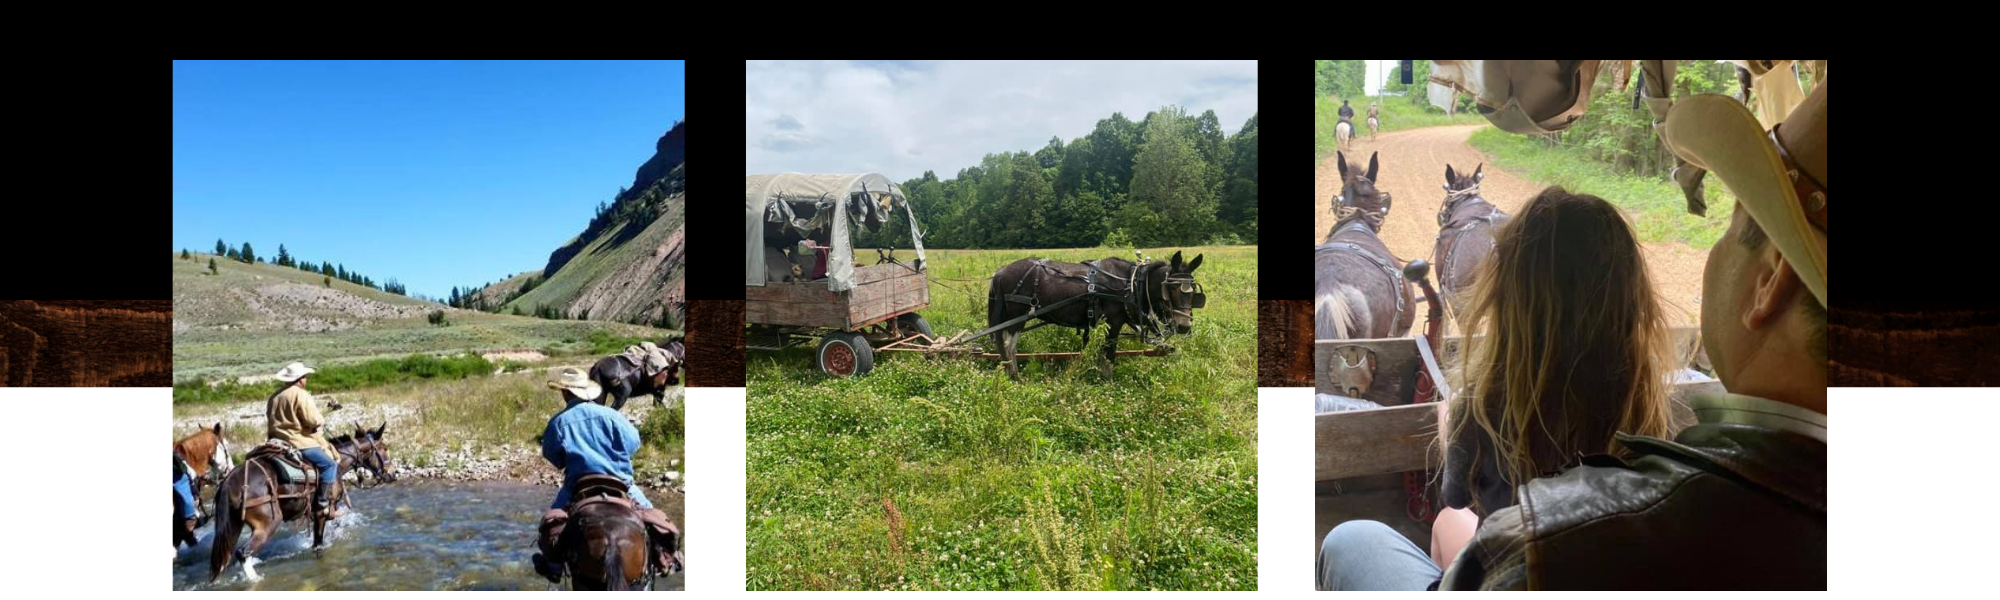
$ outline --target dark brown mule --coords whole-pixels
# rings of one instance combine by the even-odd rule
[[[228,453],[228,444],[221,433],[221,425],[218,421],[212,428],[202,429],[175,442],[172,447],[177,469],[184,469],[191,477],[191,487],[200,521],[205,522],[209,517],[199,502],[205,485],[219,479],[221,474],[229,469],[231,465]],[[182,544],[193,546],[197,543],[192,530],[179,518],[177,509],[173,520],[174,543],[177,548]]]
[[[576,491],[568,509],[568,522],[558,541],[568,559],[566,565],[574,590],[625,590],[649,588],[658,574],[649,560],[650,539],[636,505],[629,497],[624,482],[616,477],[605,475],[586,475],[576,482]],[[679,539],[668,542],[674,550],[674,569],[680,566]]]
[[[1082,264],[1039,259],[1022,259],[998,269],[989,287],[989,328],[1073,298],[1083,298],[1041,313],[1037,318],[1042,322],[1030,327],[1025,321],[992,334],[1010,376],[1020,376],[1015,357],[1018,337],[1028,329],[1053,324],[1081,329],[1084,346],[1099,319],[1109,324],[1109,334],[1103,348],[1102,374],[1110,378],[1121,328],[1128,324],[1151,343],[1159,343],[1165,336],[1191,332],[1193,309],[1205,306],[1205,294],[1192,275],[1204,259],[1200,254],[1185,264],[1178,250],[1168,261],[1152,261],[1143,266],[1114,257]]]
[[[323,548],[327,517],[312,510],[312,499],[317,480],[308,461],[294,464],[307,474],[299,482],[285,483],[278,478],[282,451],[273,452],[268,444],[252,450],[244,464],[232,470],[224,477],[215,499],[215,533],[211,549],[210,581],[214,581],[233,559],[242,560],[246,578],[258,579],[250,561],[282,522],[311,518],[314,549]],[[385,424],[375,430],[332,439],[337,455],[339,475],[344,475],[357,466],[370,470],[378,481],[393,481],[394,475],[389,465],[387,445],[381,442]],[[329,491],[329,504],[337,504],[345,498],[345,489],[336,478],[336,489]],[[245,524],[253,530],[248,548],[238,548],[237,543]]]
[[[685,363],[685,346],[681,337],[670,337],[657,346],[675,357],[674,365],[650,378],[643,376],[643,369],[633,365],[620,355],[602,358],[591,367],[589,377],[603,386],[605,393],[599,402],[620,410],[629,398],[636,396],[651,395],[658,406],[671,385],[679,383],[680,372]]]
[[[1343,190],[1333,209],[1340,217],[1325,241],[1316,247],[1315,268],[1316,339],[1361,339],[1405,336],[1415,319],[1413,297],[1402,274],[1403,262],[1395,257],[1377,235],[1391,204],[1391,195],[1376,188],[1374,183],[1378,170],[1377,158],[1373,153],[1365,173],[1349,168],[1342,154],[1337,153],[1339,171],[1343,178]]]
[[[1448,195],[1438,214],[1440,230],[1435,243],[1433,259],[1438,271],[1437,278],[1446,307],[1451,309],[1451,318],[1456,319],[1460,308],[1476,279],[1479,266],[1493,251],[1498,228],[1511,217],[1480,196],[1479,183],[1483,178],[1481,163],[1471,175],[1455,171],[1447,164],[1445,191]]]

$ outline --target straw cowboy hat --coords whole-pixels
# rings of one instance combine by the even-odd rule
[[[563,369],[558,380],[546,382],[550,389],[567,390],[582,400],[589,401],[594,400],[602,394],[602,387],[597,383],[589,379],[583,371],[574,367]]]
[[[302,362],[292,362],[283,368],[280,372],[276,374],[277,379],[287,382],[293,382],[303,377],[316,371],[315,369],[308,367]]]
[[[1827,305],[1826,276],[1827,248],[1827,82],[1821,81],[1810,95],[1779,125],[1767,132],[1745,106],[1731,96],[1699,95],[1673,105],[1662,131],[1664,143],[1678,156],[1717,175],[1777,246],[1785,259],[1823,306]]]

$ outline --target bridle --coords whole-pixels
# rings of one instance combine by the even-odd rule
[[[1444,187],[1448,194],[1438,214],[1438,222],[1440,227],[1446,226],[1450,215],[1464,200],[1479,198],[1479,184],[1476,180],[1469,186],[1459,190],[1453,190],[1448,186]]]
[[[1358,213],[1368,224],[1371,229],[1379,231],[1382,222],[1386,217],[1387,208],[1392,200],[1389,192],[1376,188],[1376,194],[1384,208],[1380,210],[1363,209],[1355,204],[1356,198],[1355,185],[1344,184],[1340,200],[1340,205],[1335,207],[1337,221],[1347,221]],[[1356,174],[1353,179],[1367,183],[1373,188],[1375,183],[1366,176]]]

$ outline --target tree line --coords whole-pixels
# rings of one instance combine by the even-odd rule
[[[1041,150],[987,154],[979,165],[961,169],[955,178],[940,180],[932,170],[900,184],[916,213],[927,248],[970,248],[1153,247],[1179,245],[1256,243],[1257,235],[1257,119],[1254,114],[1234,135],[1226,135],[1213,110],[1192,117],[1178,106],[1167,106],[1134,123],[1119,112],[1099,121],[1092,133],[1066,142],[1057,135]],[[859,247],[909,247],[908,221],[897,217],[877,232],[861,232],[854,244]]]
[[[329,285],[332,278],[394,294],[408,296],[406,286],[391,278],[379,283],[371,277],[346,269],[344,265],[326,261],[318,262],[302,260],[290,254],[286,247],[281,243],[276,257],[258,257],[249,241],[242,243],[240,248],[226,244],[220,237],[216,243],[214,255],[246,264],[271,264],[323,275]],[[195,260],[190,251],[184,248],[181,254],[182,259]],[[212,273],[219,272],[213,258],[210,259],[210,269]]]

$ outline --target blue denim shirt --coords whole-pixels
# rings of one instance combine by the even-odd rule
[[[567,493],[577,479],[590,474],[609,474],[618,476],[630,486],[634,481],[632,456],[640,449],[641,441],[637,429],[618,411],[596,403],[576,401],[550,419],[542,438],[544,459],[565,471],[563,488],[559,492],[558,504],[567,499]]]

